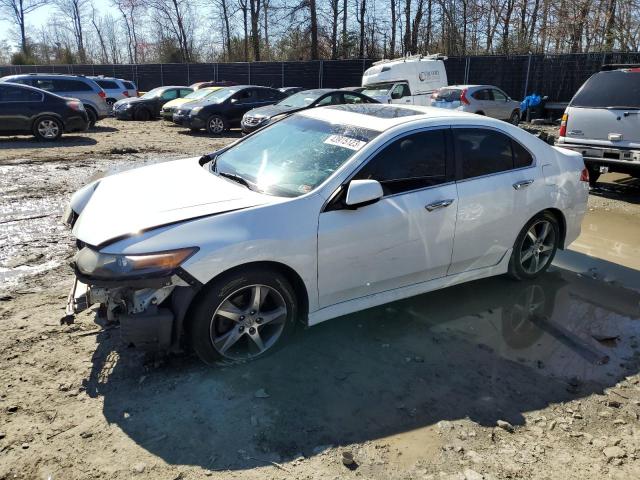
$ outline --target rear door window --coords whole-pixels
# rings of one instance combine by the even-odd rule
[[[44,96],[42,93],[25,88],[22,88],[5,85],[0,85],[0,102],[39,102],[43,101]]]
[[[119,88],[116,82],[112,81],[102,80],[96,80],[96,83],[102,88],[106,90],[116,90]]]
[[[458,162],[461,171],[460,175],[462,179],[466,179],[508,171],[517,168],[524,168],[533,164],[533,157],[524,147],[507,135],[494,130],[475,128],[452,128]]]
[[[161,98],[164,100],[172,100],[177,98],[178,96],[178,90],[176,89],[170,89],[165,91],[161,94]]]
[[[88,91],[92,91],[91,86],[87,83],[79,80],[67,79],[63,79],[59,80],[54,80],[53,82],[55,90],[53,91],[71,92]]]
[[[396,140],[386,147],[372,159],[356,174],[355,179],[373,179],[380,182],[386,195],[395,194],[439,184],[447,181],[446,131],[442,129],[411,134]]]
[[[134,84],[130,82],[124,81],[122,81],[123,84],[126,89],[131,90],[135,90],[136,88]]]
[[[472,96],[475,99],[481,101],[489,101],[493,100],[493,95],[492,95],[490,90],[488,89],[482,89],[473,93]]]
[[[640,69],[628,69],[626,70],[621,70],[596,73],[586,81],[571,101],[570,106],[574,107],[597,108],[623,108],[640,109]]]

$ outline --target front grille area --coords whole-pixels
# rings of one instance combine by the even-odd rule
[[[260,124],[265,119],[262,117],[245,117],[244,122],[245,125],[250,126],[254,126]]]

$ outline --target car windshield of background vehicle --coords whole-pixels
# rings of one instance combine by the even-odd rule
[[[434,99],[437,101],[442,101],[449,102],[460,101],[462,91],[459,89],[441,89],[434,94]]]
[[[145,99],[148,99],[153,98],[158,96],[164,91],[164,87],[158,87],[156,88],[151,90],[147,92],[139,98]]]
[[[249,183],[254,190],[273,195],[293,197],[308,193],[324,181],[368,142],[377,136],[379,132],[347,125],[333,124],[320,120],[295,115],[272,125],[256,133],[219,155],[216,160],[215,169],[218,173],[240,176]]]
[[[321,94],[315,94],[312,92],[300,92],[290,96],[279,102],[279,105],[287,107],[304,107],[309,105],[317,99]]]
[[[221,103],[226,100],[238,91],[238,89],[224,88],[219,90],[215,91],[206,97],[206,101],[212,103]]]
[[[622,71],[601,72],[596,74],[589,78],[571,101],[570,107],[599,108],[640,109],[640,72],[628,71],[620,70]]]
[[[371,97],[376,96],[388,95],[387,94],[392,87],[393,87],[394,83],[384,83],[386,84],[381,84],[374,87],[368,87],[360,93]]]
[[[190,100],[202,98],[207,96],[210,95],[216,91],[217,90],[211,90],[204,88],[206,89],[203,89],[197,90],[189,94],[184,97],[186,99],[190,99]]]

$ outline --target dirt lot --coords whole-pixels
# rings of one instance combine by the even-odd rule
[[[640,476],[640,182],[610,174],[590,196],[590,210],[577,243],[559,255],[552,270],[534,282],[515,283],[501,277],[478,281],[336,319],[308,330],[299,330],[288,347],[256,363],[231,367],[207,368],[190,355],[153,358],[119,344],[117,327],[96,325],[94,311],[79,315],[71,326],[59,324],[72,278],[66,263],[72,252],[72,241],[57,219],[69,194],[96,175],[159,160],[201,154],[230,139],[214,140],[160,124],[105,121],[97,131],[66,140],[67,144],[44,148],[28,138],[0,139],[0,326],[0,480],[19,479],[309,479],[629,479]],[[348,468],[342,464],[342,453],[351,451],[356,462]],[[136,153],[109,153],[122,148],[136,148]]]

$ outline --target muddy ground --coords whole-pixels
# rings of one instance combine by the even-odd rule
[[[117,327],[95,324],[95,311],[79,315],[71,326],[59,324],[72,278],[65,264],[72,252],[72,241],[57,219],[69,194],[94,176],[148,162],[204,153],[220,143],[202,135],[193,137],[160,123],[121,123],[109,120],[98,130],[78,137],[94,139],[44,149],[29,138],[0,139],[0,375],[0,479],[278,479],[628,479],[640,477],[640,182],[618,175],[606,175],[592,193],[581,236],[568,251],[559,253],[552,270],[533,282],[516,283],[502,277],[478,281],[339,318],[297,333],[285,349],[256,363],[231,367],[206,368],[190,354],[155,359],[119,344]],[[352,452],[356,463],[347,468],[342,462],[343,452]],[[111,148],[135,148],[138,153],[109,153]]]

